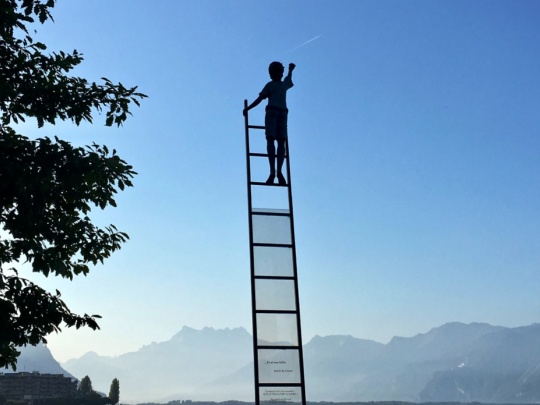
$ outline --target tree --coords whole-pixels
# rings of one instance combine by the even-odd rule
[[[115,377],[112,381],[110,388],[109,394],[108,396],[113,404],[117,404],[119,401],[120,397],[120,393],[119,380]]]
[[[79,387],[79,392],[81,396],[86,396],[90,395],[94,392],[93,389],[91,380],[89,376],[87,374],[81,381]]]
[[[69,72],[83,61],[83,55],[76,51],[45,53],[47,47],[30,36],[28,26],[37,18],[40,23],[53,19],[50,12],[57,0],[0,0],[0,179],[0,367],[16,367],[19,346],[30,344],[46,343],[46,334],[61,331],[61,326],[98,329],[97,315],[74,314],[61,298],[60,292],[50,293],[31,281],[20,276],[21,264],[25,263],[34,272],[68,278],[89,273],[91,265],[102,263],[128,239],[128,235],[112,225],[102,228],[95,226],[89,217],[92,208],[116,206],[114,196],[120,190],[132,186],[133,168],[107,147],[95,144],[84,147],[75,147],[58,137],[31,139],[16,132],[17,124],[30,118],[42,131],[45,124],[55,124],[58,120],[69,121],[77,125],[84,121],[92,123],[94,114],[105,112],[105,126],[121,125],[127,118],[130,106],[146,96],[136,91],[136,87],[128,88],[104,78],[102,83],[89,82],[83,78],[70,76]]]

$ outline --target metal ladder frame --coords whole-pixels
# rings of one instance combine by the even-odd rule
[[[300,308],[298,286],[294,224],[294,217],[292,193],[292,185],[288,141],[285,142],[285,163],[287,184],[283,186],[276,184],[269,185],[264,182],[251,181],[251,157],[268,158],[268,153],[250,152],[250,130],[264,130],[265,126],[249,125],[248,115],[246,112],[245,117],[246,156],[249,230],[251,287],[254,364],[255,390],[255,404],[260,405],[260,387],[300,387],[302,405],[307,405],[306,400],[301,329]],[[298,350],[300,383],[260,383],[259,378],[259,349]],[[271,346],[258,344],[257,317],[259,313],[296,314],[297,341],[299,346]],[[293,280],[296,306],[296,310],[257,310],[256,303],[256,279],[274,279]],[[254,250],[255,246],[280,247],[292,248],[293,277],[287,276],[256,275],[255,266]],[[290,216],[291,245],[286,245],[263,243],[253,243],[253,215],[282,216]],[[269,211],[254,211],[252,204],[252,189],[254,187],[287,187],[289,211],[288,213],[277,213]],[[249,104],[244,99],[244,109]]]

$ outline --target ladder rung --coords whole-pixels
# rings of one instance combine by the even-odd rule
[[[249,152],[249,156],[254,157],[266,157],[270,156],[266,153],[251,152],[250,154]],[[285,156],[284,154],[284,158],[287,158],[286,154]]]
[[[262,186],[279,187],[286,187],[290,184],[283,185],[277,184],[279,183],[268,184],[264,182],[250,182],[250,185]]]
[[[298,350],[299,348],[299,346],[294,346],[276,345],[257,345],[257,349],[268,349],[275,350],[273,349],[292,350]]]
[[[265,126],[255,125],[248,125],[248,128],[253,129],[265,129]]]
[[[294,246],[291,244],[284,244],[266,243],[253,243],[253,246],[256,247],[272,247],[287,248],[291,248]]]
[[[295,314],[298,312],[295,310],[257,310],[254,312],[258,313],[265,314]]]
[[[295,280],[295,277],[293,276],[271,276],[255,275],[254,278],[257,279],[262,279],[279,280]]]
[[[263,211],[256,211],[252,210],[252,215],[271,216],[290,216],[290,212],[289,211],[285,212],[275,212],[267,211],[269,212]]]
[[[261,387],[300,387],[303,385],[300,383],[259,383],[258,386]]]

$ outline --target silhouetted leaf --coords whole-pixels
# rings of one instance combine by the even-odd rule
[[[130,180],[135,174],[132,167],[117,156],[115,150],[111,156],[106,146],[75,147],[65,140],[45,138],[31,139],[16,132],[9,124],[23,122],[29,117],[36,119],[38,128],[64,119],[78,125],[83,121],[92,122],[94,113],[105,113],[105,125],[122,124],[129,113],[129,105],[147,96],[135,92],[136,87],[130,88],[103,78],[103,84],[89,83],[86,79],[66,75],[84,60],[79,51],[45,54],[46,44],[33,40],[27,26],[37,19],[42,23],[53,16],[49,13],[55,4],[55,0],[2,0],[0,4],[0,33],[2,37],[0,60],[0,225],[3,232],[0,236],[0,368],[9,365],[15,368],[18,355],[17,347],[46,341],[46,335],[61,330],[61,326],[99,328],[97,315],[79,315],[71,312],[58,291],[52,294],[20,276],[14,263],[27,263],[34,272],[71,279],[76,275],[87,275],[92,265],[103,262],[129,238],[114,227],[100,228],[92,224],[88,214],[92,207],[116,206],[114,194],[132,184]]]

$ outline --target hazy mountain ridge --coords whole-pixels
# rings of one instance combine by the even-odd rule
[[[22,352],[18,359],[16,372],[32,372],[36,371],[41,373],[62,374],[68,377],[75,378],[62,367],[54,358],[49,349],[44,344],[39,344],[35,346],[28,346],[18,349]],[[0,372],[10,373],[15,371],[11,368],[3,370],[0,369]]]
[[[422,400],[428,401],[432,398],[445,401],[452,401],[513,402],[530,403],[539,402],[540,396],[540,324],[534,324],[527,327],[508,329],[481,337],[476,346],[469,354],[466,360],[460,367],[449,370],[438,371],[420,394]]]
[[[216,330],[212,328],[205,328],[199,331],[185,326],[180,332],[167,341],[147,345],[138,350],[115,357],[107,357],[87,354],[78,359],[71,359],[63,365],[75,375],[90,375],[95,387],[107,387],[114,378],[120,378],[122,393],[122,399],[126,401],[137,401],[156,400],[176,395],[183,399],[199,398],[197,388],[215,379],[221,378],[235,370],[239,369],[252,361],[252,338],[244,328]]]
[[[304,356],[307,396],[310,401],[409,401],[436,402],[447,401],[505,403],[540,403],[540,323],[518,328],[506,328],[477,323],[470,324],[450,323],[409,338],[395,337],[387,344],[346,336],[315,337],[304,346]],[[134,352],[115,357],[106,357],[91,353],[65,363],[64,367],[79,378],[89,374],[97,390],[107,388],[113,378],[120,378],[122,399],[127,402],[166,401],[177,399],[208,400],[220,401],[234,399],[246,401],[253,401],[253,385],[252,338],[244,328],[217,330],[210,328],[197,330],[185,327],[167,342],[153,343]]]

